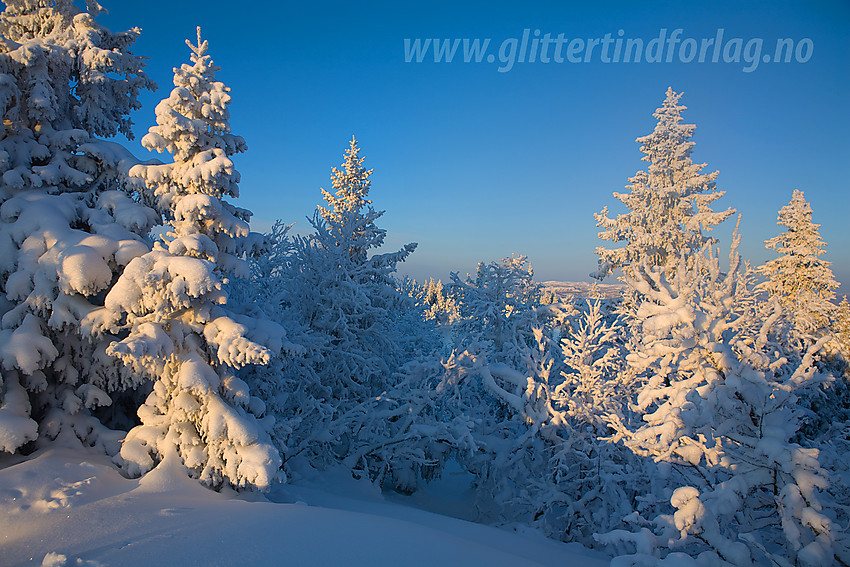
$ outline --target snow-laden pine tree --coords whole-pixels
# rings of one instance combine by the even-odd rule
[[[819,233],[819,225],[812,222],[813,212],[802,191],[794,189],[790,203],[780,209],[777,224],[788,230],[764,242],[766,247],[781,255],[758,268],[758,272],[768,278],[758,287],[778,299],[800,333],[817,339],[829,330],[830,319],[835,307],[832,302],[835,296],[834,291],[838,286],[830,267],[830,262],[821,259],[826,245]]]
[[[288,241],[281,255],[283,267],[271,293],[280,309],[279,317],[300,330],[292,338],[304,347],[300,356],[281,363],[280,377],[259,372],[250,377],[259,389],[268,392],[269,411],[279,417],[274,439],[284,454],[288,467],[305,463],[322,469],[341,461],[351,469],[375,479],[389,472],[390,462],[373,451],[386,445],[381,436],[394,434],[385,427],[405,427],[394,412],[408,413],[404,402],[397,402],[395,387],[400,366],[418,345],[407,336],[406,316],[414,301],[399,290],[393,275],[397,267],[417,246],[412,243],[395,252],[375,253],[384,242],[386,231],[375,224],[384,212],[374,210],[369,197],[372,169],[366,169],[356,139],[352,139],[340,168],[332,168],[332,191],[321,190],[327,205],[318,208],[310,221],[314,230],[308,237],[297,236]]]
[[[89,411],[112,403],[115,392],[138,386],[139,379],[104,353],[111,338],[91,336],[80,323],[101,305],[116,277],[132,259],[150,250],[145,236],[158,219],[155,211],[140,204],[126,173],[135,160],[121,145],[103,140],[120,133],[132,138],[130,111],[139,108],[138,93],[156,87],[143,72],[143,58],[130,52],[140,30],[113,33],[94,20],[103,9],[94,1],[87,2],[88,10],[81,10],[70,0],[8,0],[0,17],[0,105],[4,117],[0,137],[0,451],[14,451],[35,438],[51,438],[66,430],[89,443],[103,443],[108,437]]]
[[[120,461],[130,474],[145,473],[163,459],[179,457],[191,472],[208,485],[267,487],[276,475],[281,461],[256,415],[264,410],[262,402],[250,394],[247,386],[233,371],[247,364],[266,363],[274,350],[280,350],[282,329],[229,311],[225,286],[230,275],[245,275],[247,265],[243,258],[258,235],[249,235],[249,212],[235,207],[224,199],[237,197],[239,176],[230,157],[245,150],[244,139],[230,133],[228,105],[232,102],[228,87],[216,79],[216,68],[198,29],[197,46],[188,41],[191,62],[174,69],[174,90],[156,108],[157,123],[141,141],[146,148],[173,154],[174,163],[136,166],[130,172],[144,181],[147,198],[168,221],[170,230],[145,254],[132,260],[106,297],[104,310],[93,315],[93,325],[125,334],[106,351],[140,374],[154,381],[153,390],[138,412],[141,423],[128,433],[120,452]]]
[[[765,561],[780,565],[817,565],[831,562],[839,529],[823,506],[821,490],[828,486],[827,476],[818,459],[818,449],[795,443],[799,427],[806,414],[797,397],[829,378],[816,371],[814,357],[826,339],[813,345],[798,364],[777,356],[771,333],[781,311],[777,305],[765,320],[755,305],[751,271],[742,268],[736,249],[740,238],[734,235],[728,269],[722,270],[715,252],[709,246],[698,254],[680,257],[680,265],[673,275],[647,264],[628,281],[644,298],[636,313],[637,345],[626,361],[643,379],[634,408],[642,414],[642,422],[626,425],[616,416],[610,421],[618,439],[635,454],[662,464],[664,485],[641,496],[629,521],[635,531],[615,531],[598,537],[614,551],[631,554],[621,565],[646,565],[669,553],[684,552],[708,564],[752,565]]]
[[[607,206],[598,214],[594,214],[598,226],[603,229],[598,235],[603,240],[625,244],[618,248],[597,247],[599,267],[593,276],[600,280],[618,269],[626,269],[646,263],[673,271],[677,269],[681,250],[688,254],[695,253],[713,239],[703,234],[728,218],[734,212],[731,208],[721,212],[712,211],[711,204],[725,193],[716,190],[715,182],[718,172],[702,173],[705,164],[694,164],[691,155],[695,144],[691,139],[696,127],[692,124],[682,124],[681,112],[687,108],[679,103],[682,93],[676,93],[669,87],[664,102],[653,115],[658,121],[653,133],[635,140],[641,145],[640,149],[649,165],[646,171],[639,171],[629,181],[629,193],[614,193],[615,197],[628,208],[627,212],[610,219]]]

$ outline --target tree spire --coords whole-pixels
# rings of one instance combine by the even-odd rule
[[[384,242],[386,231],[377,227],[375,221],[383,215],[385,211],[375,211],[369,198],[371,183],[370,177],[374,170],[364,168],[365,157],[360,156],[360,149],[353,135],[349,147],[345,152],[344,160],[339,169],[333,166],[331,178],[334,193],[321,189],[323,197],[328,204],[327,208],[318,205],[317,209],[336,245],[347,248],[351,259],[357,263],[365,263],[368,249],[380,247]]]
[[[760,284],[759,288],[779,300],[785,310],[792,316],[796,327],[805,333],[818,333],[829,326],[830,315],[835,306],[831,303],[835,296],[834,291],[838,286],[829,267],[831,263],[820,258],[826,245],[819,233],[819,225],[812,222],[813,212],[802,191],[794,189],[790,203],[779,210],[777,224],[786,228],[785,232],[765,241],[765,247],[782,255],[759,267],[757,271],[767,277],[766,281]]]
[[[255,415],[261,405],[233,371],[248,364],[265,364],[280,346],[279,337],[257,342],[251,337],[255,319],[237,315],[228,309],[227,277],[247,273],[244,256],[250,249],[249,212],[231,205],[224,198],[238,196],[239,175],[229,156],[245,149],[244,139],[229,133],[229,88],[214,78],[214,67],[198,27],[197,46],[189,42],[191,63],[174,69],[174,90],[156,107],[157,123],[141,141],[147,148],[174,153],[173,163],[135,166],[130,172],[144,180],[149,199],[171,223],[171,230],[148,253],[131,261],[106,299],[105,306],[110,312],[104,319],[117,326],[126,313],[125,336],[106,351],[155,381],[153,390],[139,411],[141,423],[128,433],[121,450],[122,465],[132,474],[143,474],[170,455],[178,456],[204,484],[267,487],[276,475],[281,460]]]
[[[602,231],[598,233],[599,238],[614,242],[625,242],[625,246],[611,249],[599,246],[596,250],[600,264],[594,276],[600,280],[619,268],[626,269],[633,265],[645,263],[652,267],[661,267],[671,272],[676,271],[681,251],[692,254],[714,240],[702,234],[728,218],[734,211],[713,212],[710,205],[725,193],[716,190],[715,182],[718,172],[701,173],[706,164],[694,164],[690,157],[695,144],[691,139],[696,127],[692,124],[682,124],[681,112],[687,108],[679,103],[682,94],[667,88],[665,102],[652,114],[658,121],[653,133],[636,140],[649,166],[629,179],[628,194],[614,193],[615,197],[627,206],[629,211],[610,219],[607,207],[594,216]]]

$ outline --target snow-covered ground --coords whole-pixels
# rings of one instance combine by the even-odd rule
[[[400,504],[406,497],[385,498],[369,484],[331,475],[299,483],[276,486],[267,496],[216,493],[187,478],[179,463],[166,461],[142,479],[124,479],[104,456],[85,449],[56,446],[25,458],[3,455],[0,463],[0,565],[148,566],[153,565],[424,566],[522,566],[547,565],[596,567],[608,564],[604,557],[573,544],[563,544],[545,538],[532,531],[516,532],[479,525]],[[409,502],[428,506],[422,496]]]

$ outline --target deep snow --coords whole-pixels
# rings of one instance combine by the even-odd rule
[[[0,458],[0,563],[4,565],[99,565],[103,566],[198,565],[270,565],[305,566],[346,565],[463,566],[514,567],[540,565],[606,566],[606,558],[574,544],[557,543],[529,530],[521,533],[479,525],[400,504],[406,497],[391,497],[392,503],[371,485],[331,474],[296,483],[276,486],[267,496],[214,492],[187,478],[178,461],[166,461],[141,479],[123,479],[106,457],[90,450],[56,445],[25,458],[5,455]],[[427,493],[409,501],[428,506]],[[432,509],[451,505],[431,502]],[[447,482],[447,499],[454,498]]]

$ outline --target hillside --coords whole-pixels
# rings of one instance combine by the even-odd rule
[[[550,291],[562,299],[588,298],[592,296],[592,289],[594,284],[590,282],[580,282],[558,281],[544,281],[541,284],[546,291]],[[624,287],[624,284],[614,284],[605,283],[601,284],[597,284],[597,289],[601,298],[606,299],[613,299],[620,296]]]

